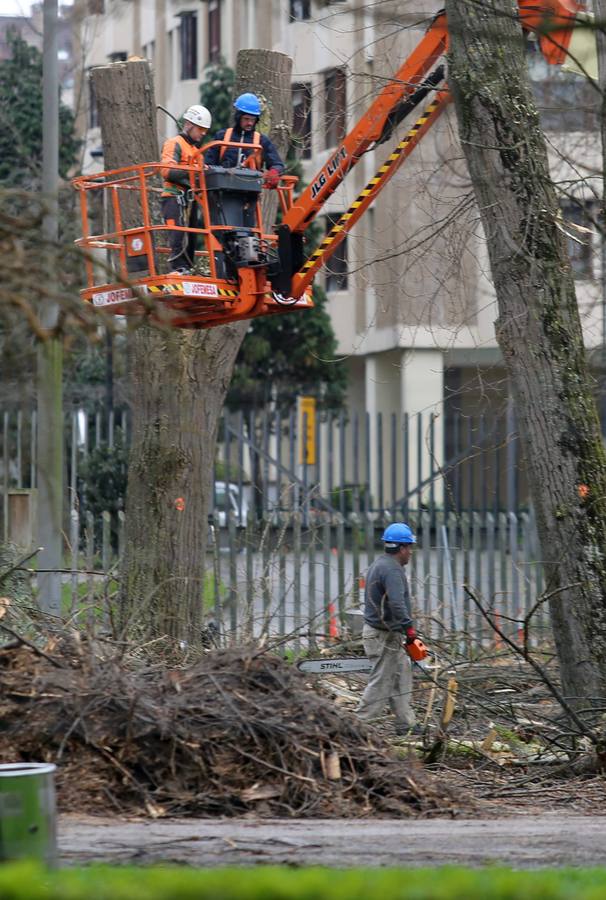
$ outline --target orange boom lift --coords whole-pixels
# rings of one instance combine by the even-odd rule
[[[81,292],[84,300],[105,311],[121,315],[145,312],[176,327],[206,328],[243,319],[312,307],[311,288],[315,275],[452,100],[445,80],[444,57],[449,43],[445,12],[436,15],[421,41],[308,186],[296,199],[293,194],[297,178],[283,174],[277,189],[283,221],[269,233],[264,228],[261,214],[262,174],[248,167],[227,169],[204,165],[204,153],[219,141],[202,148],[196,166],[181,166],[190,176],[190,201],[199,205],[201,227],[196,229],[159,224],[152,212],[160,186],[160,163],[150,163],[77,178],[73,183],[80,196],[83,236],[76,242],[86,253],[87,287]],[[396,127],[431,94],[428,105],[348,209],[333,226],[317,249],[305,258],[303,233],[361,156],[391,138]],[[519,15],[523,30],[536,32],[541,52],[550,64],[563,64],[581,6],[574,0],[519,0]],[[166,274],[169,250],[162,237],[171,229],[199,234],[200,249],[196,251],[196,264],[191,274]],[[101,233],[91,234],[92,214],[102,208],[111,224]],[[107,251],[107,264],[94,257],[98,250]]]

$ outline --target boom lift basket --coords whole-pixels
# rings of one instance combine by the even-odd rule
[[[297,296],[283,296],[284,274],[281,270],[277,234],[264,232],[261,213],[262,173],[249,167],[229,168],[203,165],[203,153],[221,141],[212,143],[201,151],[199,165],[175,166],[188,174],[191,189],[185,194],[186,202],[197,206],[199,227],[164,223],[160,214],[161,165],[153,162],[76,178],[73,183],[79,194],[83,236],[75,242],[84,250],[87,286],[81,293],[84,300],[109,313],[120,315],[149,315],[152,319],[180,328],[205,328],[249,318],[313,306],[310,287]],[[170,231],[182,232],[185,243],[192,234],[198,235],[191,273],[170,272],[168,237]],[[276,191],[283,215],[292,207],[295,176],[282,176]]]
[[[262,174],[248,165],[261,150],[247,143],[216,141],[202,149],[196,166],[176,166],[189,174],[188,200],[199,210],[200,227],[169,225],[160,221],[157,199],[162,192],[159,163],[140,165],[76,179],[74,183],[80,195],[84,236],[77,242],[86,251],[87,287],[82,293],[85,300],[114,314],[144,313],[178,327],[202,328],[284,311],[310,308],[312,280],[451,101],[443,60],[450,42],[444,10],[434,16],[424,36],[296,200],[292,197],[297,178],[282,175],[277,190],[283,221],[272,234],[264,231],[261,214]],[[370,151],[389,141],[398,125],[431,94],[426,108],[306,260],[303,253],[303,233],[354,166]],[[576,0],[518,0],[520,23],[524,31],[538,33],[541,52],[550,64],[564,63],[575,26],[587,28],[582,5]],[[166,235],[170,230],[199,236],[192,273],[185,275],[170,271]],[[245,148],[250,154],[244,167],[229,169],[204,165],[204,153],[215,145]]]

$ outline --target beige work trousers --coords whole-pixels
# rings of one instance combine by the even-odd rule
[[[357,711],[358,716],[365,721],[381,717],[387,702],[395,716],[397,725],[410,726],[416,724],[416,717],[410,703],[413,683],[411,662],[402,645],[403,636],[399,633],[376,629],[365,623],[362,636],[365,652],[373,665],[366,688]]]

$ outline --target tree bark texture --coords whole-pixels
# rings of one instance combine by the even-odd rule
[[[239,348],[249,323],[241,322],[204,331],[163,330],[146,325],[137,329],[133,338],[130,375],[133,399],[133,425],[126,506],[126,542],[122,576],[121,617],[127,629],[196,643],[200,637],[203,613],[203,587],[208,514],[212,507],[213,473],[218,424]],[[146,62],[126,62],[93,70],[103,138],[106,169],[159,159],[152,75]],[[280,150],[286,153],[291,115],[291,60],[286,55],[265,50],[243,51],[237,56],[237,91],[250,90],[263,95],[272,121],[264,126]],[[270,197],[265,224],[269,228],[275,216],[275,201]]]
[[[606,0],[594,0],[593,8],[597,23],[595,32],[598,62],[598,86],[601,97],[600,114],[600,130],[602,157],[602,193],[601,218],[598,226],[600,238],[601,256],[601,280],[602,296],[601,300],[602,326],[601,364],[600,383],[601,416],[606,420],[606,233],[605,229],[606,217]]]
[[[516,404],[518,428],[525,449],[548,592],[556,592],[549,601],[564,693],[577,707],[598,704],[606,695],[606,463],[595,402],[592,396],[573,279],[559,218],[558,200],[549,174],[545,142],[528,84],[523,38],[517,17],[517,6],[509,0],[478,4],[470,0],[446,0],[450,36],[449,83],[454,96],[462,142],[484,228],[498,304],[497,337],[507,368]]]

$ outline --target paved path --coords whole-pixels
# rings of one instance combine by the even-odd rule
[[[169,820],[124,820],[66,815],[60,818],[59,831],[60,858],[65,866],[92,862],[148,864],[161,862],[206,866],[273,864],[342,866],[432,866],[448,864],[475,866],[494,864],[523,867],[606,865],[606,816],[563,816],[559,813],[498,819],[370,820],[191,819]]]

